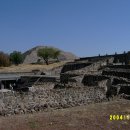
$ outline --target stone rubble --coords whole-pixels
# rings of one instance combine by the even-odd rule
[[[32,113],[40,111],[45,111],[51,108],[56,109],[66,108],[76,106],[92,103],[97,102],[99,102],[99,98],[101,100],[105,100],[106,98],[104,91],[100,88],[90,87],[92,88],[72,88],[45,90],[44,89],[42,90],[37,89],[36,91],[23,93],[15,92],[14,93],[10,92],[0,93],[0,115],[3,116],[8,116],[18,114]]]

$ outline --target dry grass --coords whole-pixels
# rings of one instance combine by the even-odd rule
[[[8,117],[3,118],[5,117],[0,118],[0,130],[130,130],[130,120],[110,121],[109,119],[109,115],[112,114],[130,114],[130,102],[126,100],[121,100],[117,101],[113,101],[104,103],[95,104],[92,104],[87,106],[83,106],[65,109],[58,110],[47,112],[31,114],[27,115],[23,115]]]
[[[49,70],[54,68],[59,67],[65,64],[67,61],[63,61],[65,62],[59,62],[48,65],[44,65],[30,64],[21,64],[17,66],[13,65],[9,67],[0,67],[0,72],[29,72],[36,69],[41,70]]]

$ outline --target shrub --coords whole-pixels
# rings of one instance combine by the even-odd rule
[[[13,64],[17,65],[22,63],[23,61],[23,56],[21,52],[15,51],[11,53],[10,56],[10,60]]]
[[[3,52],[0,52],[0,66],[6,67],[11,65],[10,64],[9,56]]]

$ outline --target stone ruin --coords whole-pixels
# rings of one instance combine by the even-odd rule
[[[40,111],[46,111],[52,109],[58,109],[65,108],[82,105],[86,105],[91,103],[95,103],[105,101],[107,101],[113,98],[118,98],[122,97],[125,98],[130,99],[130,80],[129,82],[130,74],[130,66],[128,65],[113,65],[114,58],[112,57],[105,57],[96,59],[98,58],[75,60],[76,61],[72,62],[66,63],[61,70],[60,74],[60,78],[52,78],[48,76],[48,77],[41,78],[34,83],[32,87],[27,85],[29,89],[30,90],[26,92],[16,91],[9,91],[5,93],[1,92],[0,93],[0,115],[5,116],[13,115],[17,114],[34,113]],[[32,78],[28,83],[34,81],[32,80],[37,80]],[[59,71],[58,69],[58,74],[55,75],[59,75]]]
[[[95,58],[90,58],[86,59],[84,58],[80,60],[76,60],[75,62],[66,64],[63,68],[61,72],[61,83],[68,87],[83,87],[88,88],[93,87],[102,88],[102,89],[104,92],[105,97],[109,99],[110,98],[114,96],[122,95],[125,97],[129,97],[130,93],[130,70],[130,65],[114,65],[113,60],[114,62],[114,57],[109,57],[97,58],[93,57]],[[74,69],[71,69],[72,68]]]

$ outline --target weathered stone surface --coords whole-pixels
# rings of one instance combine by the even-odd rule
[[[130,71],[126,70],[125,71],[123,70],[115,70],[111,69],[107,69],[103,71],[102,74],[105,75],[114,76],[121,77],[125,78],[130,79]]]
[[[44,90],[38,90],[34,92],[30,92],[21,94],[17,92],[15,97],[12,93],[5,94],[7,93],[4,93],[4,97],[1,101],[0,111],[0,115],[4,116],[7,115],[7,116],[15,114],[34,113],[34,112],[43,111],[48,109],[51,108],[55,109],[60,108],[65,108],[80,105],[86,104],[91,102],[95,102],[97,98],[97,100],[102,100],[106,98],[105,93],[103,89],[102,88],[97,88],[93,87],[89,88],[76,88],[62,89]]]

